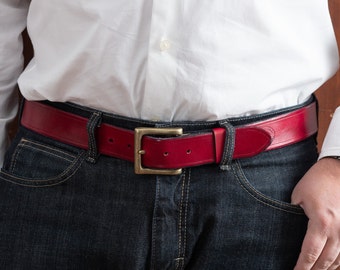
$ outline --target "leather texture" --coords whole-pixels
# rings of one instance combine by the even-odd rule
[[[223,157],[226,134],[225,128],[217,127],[208,132],[199,134],[191,133],[175,137],[164,137],[144,136],[142,140],[142,148],[145,152],[142,159],[143,166],[158,169],[176,169],[212,163],[220,163]],[[317,132],[317,121],[316,104],[312,103],[306,107],[262,121],[239,127],[235,127],[235,141],[233,159],[251,157],[262,152],[279,148],[301,141]],[[86,127],[89,119],[34,101],[25,101],[21,121],[23,126],[40,134],[65,143],[85,149],[88,149],[88,136]],[[134,162],[134,131],[102,123],[97,129],[97,139],[98,151],[102,154]]]

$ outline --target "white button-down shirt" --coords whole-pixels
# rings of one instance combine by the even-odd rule
[[[304,101],[321,85],[335,73],[338,67],[338,52],[328,10],[328,0],[168,0],[95,0],[0,0],[0,119],[1,141],[0,152],[2,157],[5,146],[5,124],[15,113],[13,90],[17,80],[22,93],[27,99],[38,100],[67,101],[126,116],[154,120],[213,120],[236,116],[255,114],[298,104]],[[28,30],[34,47],[34,58],[21,74],[21,45],[17,38],[26,24],[26,18]],[[331,135],[326,138],[325,155],[332,153],[340,156],[340,140],[333,139],[340,134],[340,110],[334,116]]]

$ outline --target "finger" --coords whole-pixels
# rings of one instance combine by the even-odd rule
[[[338,241],[336,241],[328,240],[321,254],[315,263],[312,269],[334,269],[338,266],[336,260],[339,254]]]
[[[340,270],[340,252],[336,259],[333,263],[329,269],[331,270],[335,269]]]
[[[321,254],[325,245],[327,241],[327,235],[324,233],[319,233],[318,226],[313,223],[309,220],[309,225],[302,245],[301,252],[294,270],[304,270],[311,269]]]
[[[337,251],[338,253],[336,258],[333,263],[330,267],[329,269],[331,270],[334,269],[340,270],[340,241],[338,241],[337,244]]]

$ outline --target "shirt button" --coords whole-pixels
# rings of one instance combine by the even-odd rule
[[[162,51],[166,51],[170,49],[171,45],[170,41],[168,40],[162,40],[160,43],[160,50]]]

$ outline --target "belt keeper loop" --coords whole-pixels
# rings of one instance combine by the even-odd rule
[[[97,159],[99,155],[98,153],[98,149],[96,139],[96,128],[100,126],[102,118],[102,113],[100,112],[94,112],[91,116],[87,124],[88,142],[88,147],[87,156],[86,160],[92,164],[96,163]]]
[[[220,125],[225,128],[226,131],[225,136],[225,140],[223,152],[222,159],[220,163],[220,169],[223,170],[229,170],[230,168],[230,164],[232,163],[234,150],[235,144],[235,129],[229,122],[225,121],[221,122],[220,121]]]

